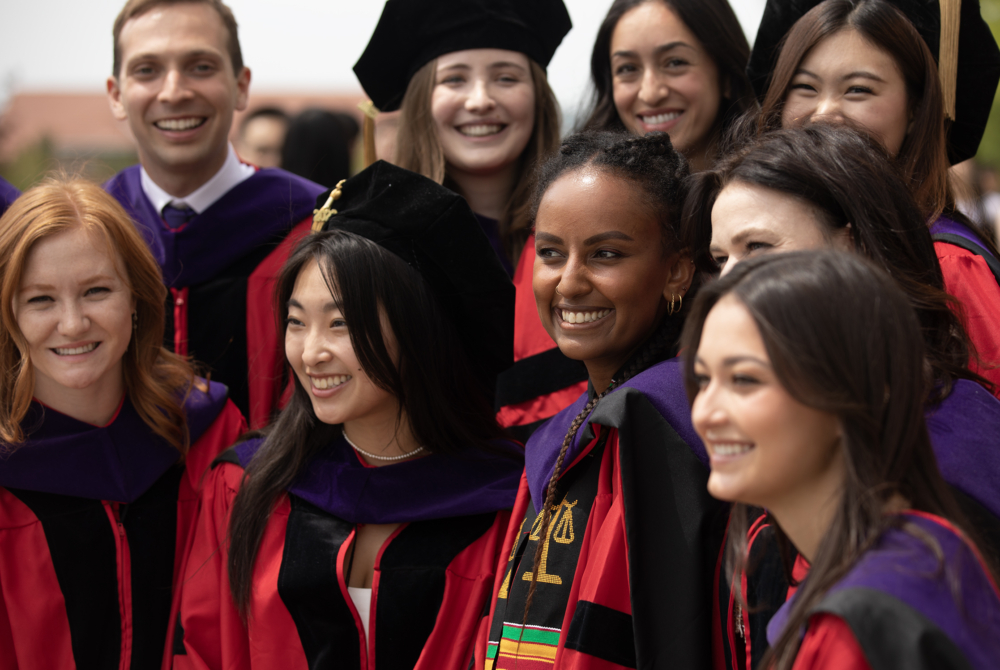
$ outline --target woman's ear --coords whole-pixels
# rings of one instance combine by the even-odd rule
[[[843,228],[834,233],[831,239],[832,245],[837,250],[850,252],[857,251],[864,251],[856,249],[854,241],[852,223],[847,223]]]
[[[663,297],[669,302],[672,298],[683,297],[689,289],[694,277],[695,270],[694,263],[686,251],[674,255],[670,260],[671,265],[664,288]]]

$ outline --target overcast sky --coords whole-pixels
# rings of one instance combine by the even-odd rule
[[[381,0],[227,0],[238,20],[245,64],[252,70],[251,99],[254,90],[266,91],[325,92],[361,91],[351,68],[363,50],[384,4]],[[102,91],[112,63],[111,26],[125,0],[0,0],[4,5],[0,22],[0,107],[17,91]],[[565,111],[572,113],[586,93],[590,52],[595,34],[611,0],[565,0],[574,25],[549,66],[549,80]],[[730,0],[751,43],[763,12],[764,0]]]

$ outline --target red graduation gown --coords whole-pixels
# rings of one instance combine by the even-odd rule
[[[283,493],[270,517],[255,564],[248,627],[241,621],[230,596],[224,545],[231,507],[244,473],[240,464],[228,461],[215,465],[202,492],[202,509],[193,540],[177,608],[179,624],[174,639],[173,654],[163,668],[230,670],[251,668],[293,670],[326,667],[352,669],[466,669],[494,576],[510,515],[507,510],[471,516],[403,523],[380,550],[375,565],[368,640],[347,590],[345,558],[356,527],[293,494]]]
[[[191,447],[183,464],[174,464],[140,496],[128,505],[117,502],[19,489],[0,488],[0,670],[85,669],[118,670],[154,668],[163,656],[172,586],[176,584],[197,513],[198,497],[204,474],[212,460],[247,428],[237,408],[228,399],[214,420]]]

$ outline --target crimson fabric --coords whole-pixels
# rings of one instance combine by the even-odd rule
[[[117,174],[104,185],[132,217],[162,269],[165,283],[171,290],[166,303],[165,347],[201,362],[212,379],[228,385],[231,399],[256,428],[267,423],[281,393],[274,390],[281,351],[275,352],[277,330],[270,301],[274,278],[292,248],[287,242],[290,231],[308,228],[316,198],[324,187],[277,168],[261,169],[233,188],[205,210],[175,231],[166,224],[142,190],[139,166],[132,166]]]
[[[847,623],[842,619],[831,614],[821,613],[810,618],[807,632],[802,642],[793,666],[793,670],[872,670],[861,648]]]
[[[76,668],[118,670],[154,668],[161,661],[168,636],[170,593],[183,571],[182,561],[194,523],[202,477],[212,460],[245,430],[245,422],[236,407],[228,400],[219,414],[190,449],[183,464],[174,465],[131,504],[18,489],[0,489],[0,670],[38,670],[50,668]]]
[[[940,264],[946,291],[960,302],[959,315],[978,354],[978,358],[970,358],[970,369],[992,382],[995,386],[992,393],[1000,399],[1000,286],[983,258],[967,250],[948,243],[938,241],[933,244]]]
[[[539,317],[532,286],[532,278],[535,255],[533,233],[526,242],[513,277],[515,289],[514,350],[514,366],[499,376],[497,421],[525,443],[537,426],[573,403],[587,388],[587,374],[585,366],[562,355],[544,328]],[[504,384],[517,387],[516,392],[504,393]]]
[[[346,669],[466,669],[472,654],[472,646],[491,587],[509,517],[508,511],[403,524],[380,549],[375,564],[368,639],[347,590],[345,561],[356,527],[291,494],[283,494],[271,515],[254,565],[249,630],[242,622],[231,600],[223,545],[233,501],[243,477],[243,468],[234,462],[220,462],[212,471],[203,490],[201,511],[190,550],[183,587],[175,603],[179,625],[175,632],[172,658],[165,659],[164,668],[187,669],[265,669],[298,670],[336,667]]]

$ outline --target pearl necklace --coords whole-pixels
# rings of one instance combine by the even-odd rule
[[[396,461],[411,457],[416,454],[425,450],[425,446],[421,446],[416,449],[401,455],[393,456],[383,456],[370,453],[360,448],[350,440],[344,431],[342,431],[342,436],[355,451],[368,458],[383,461]]]

